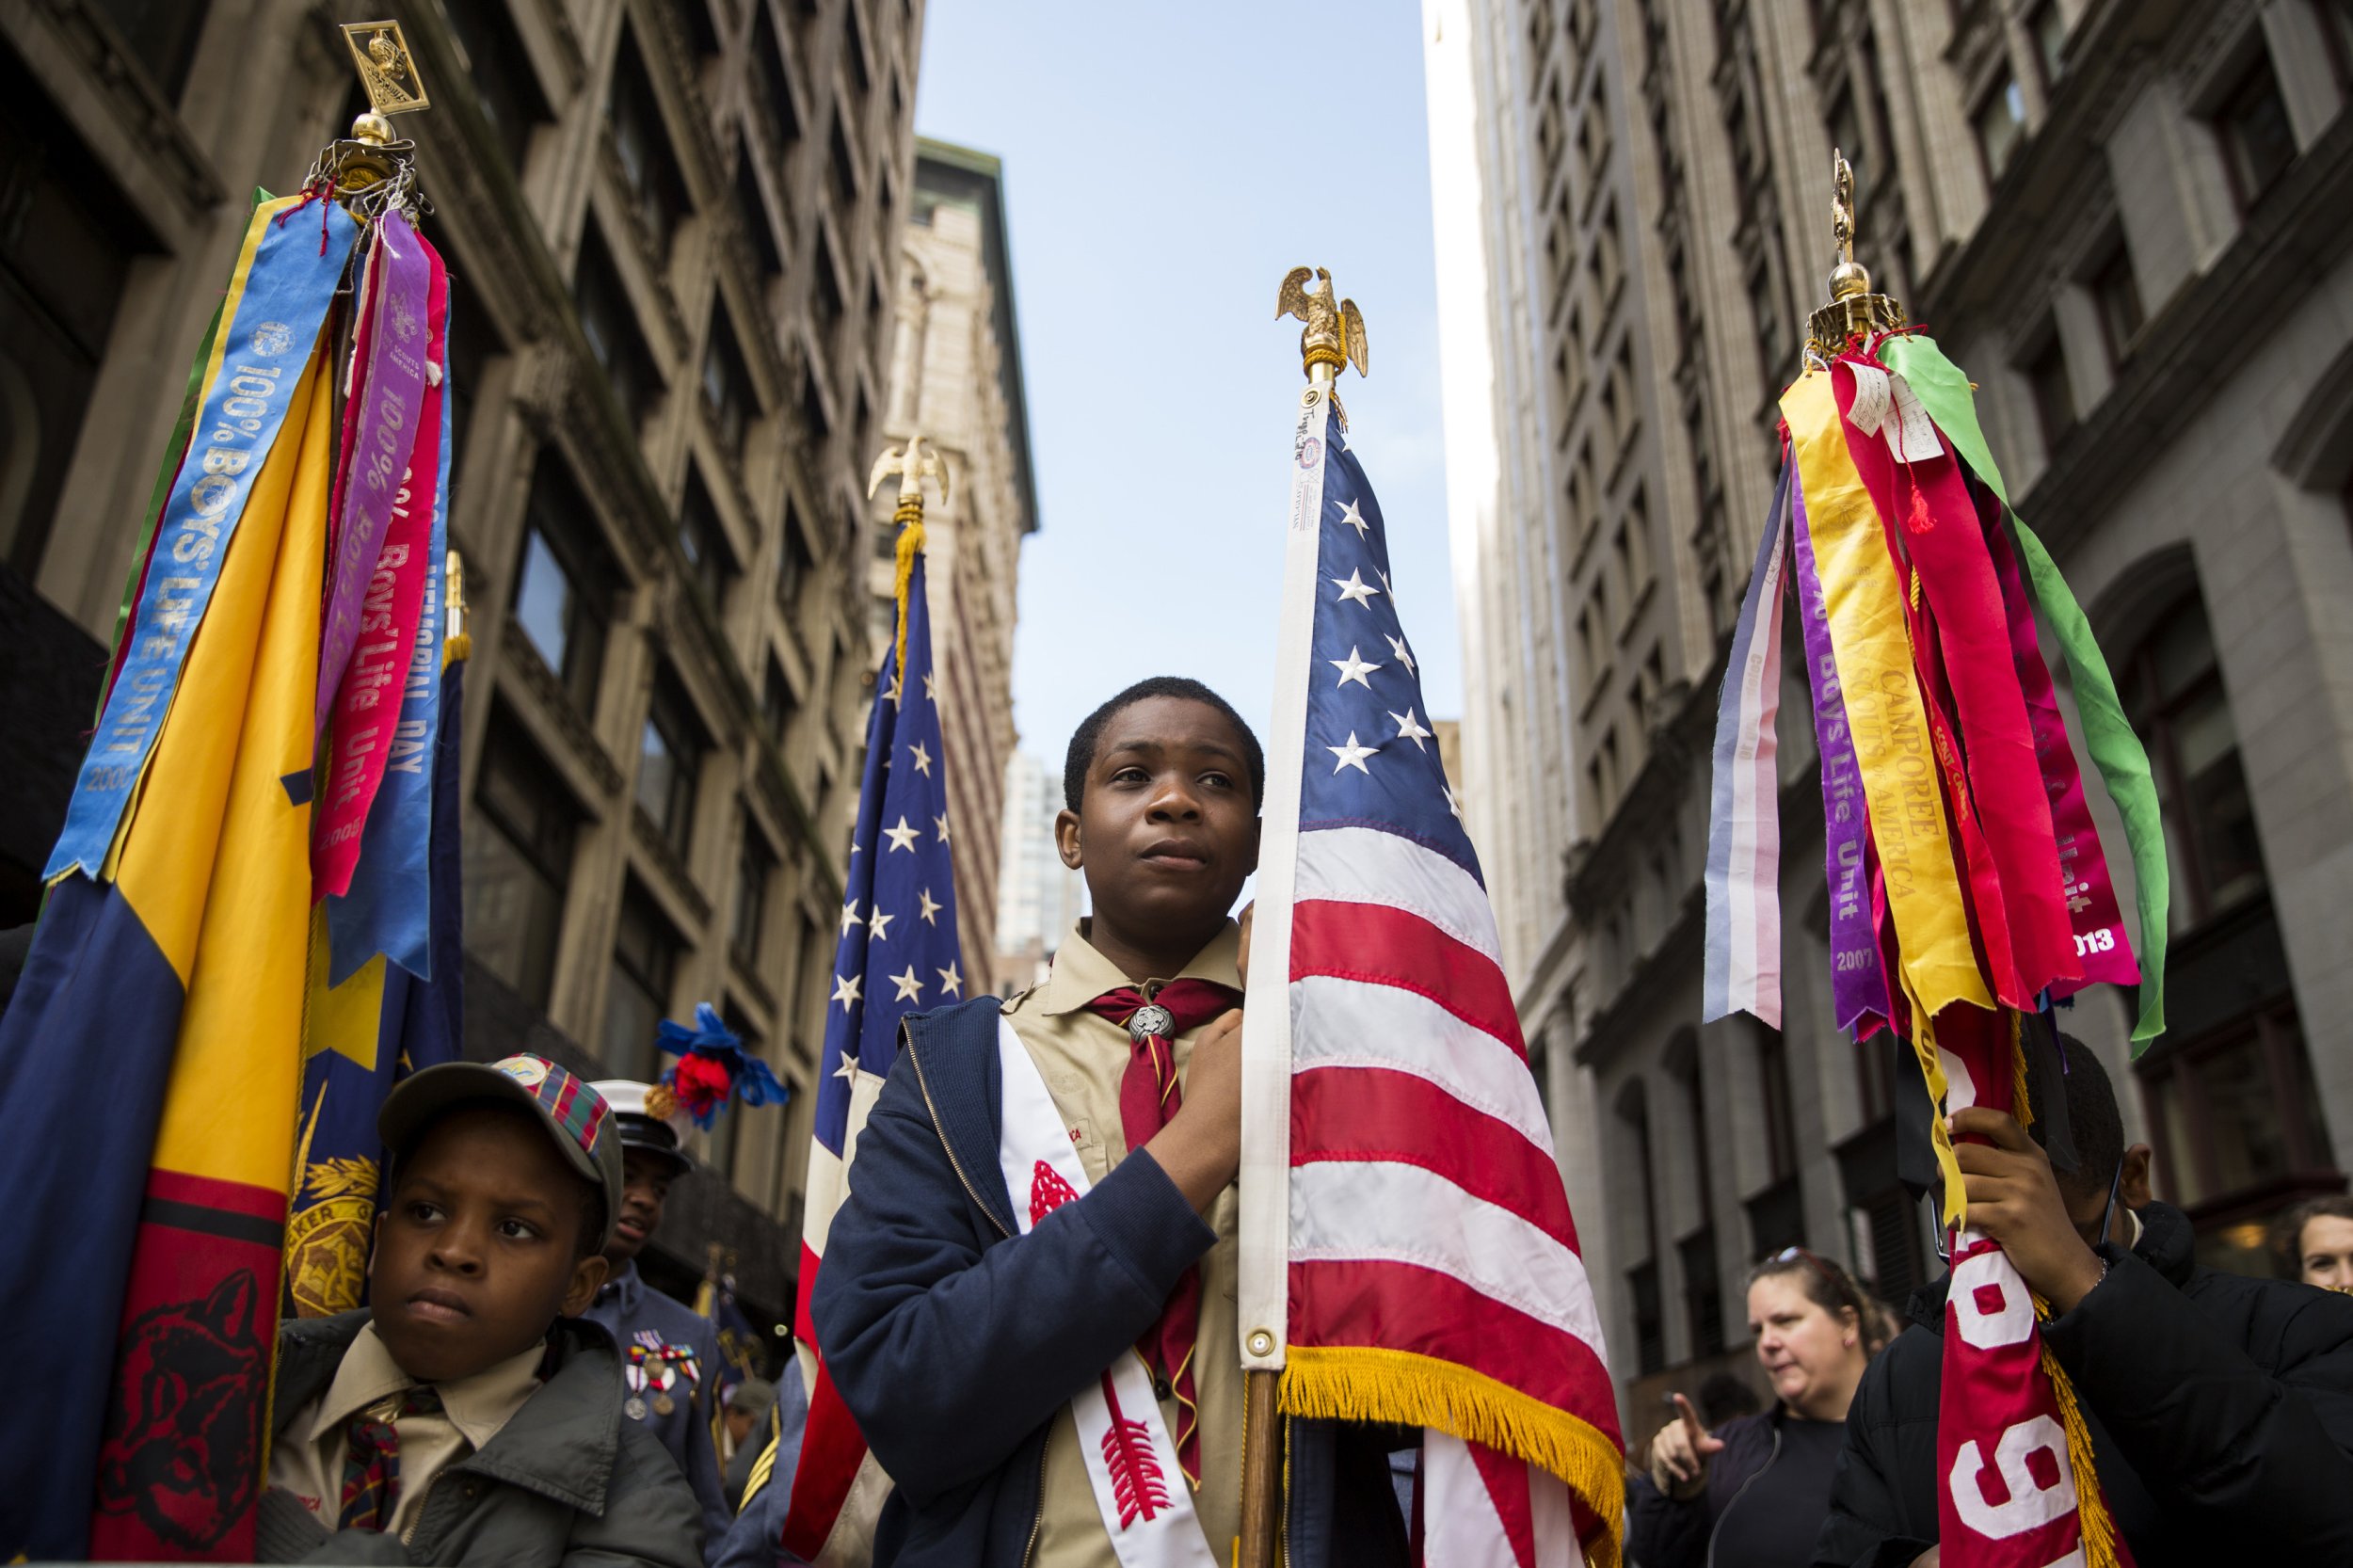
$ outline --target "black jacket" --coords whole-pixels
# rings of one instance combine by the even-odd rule
[[[2176,1209],[2155,1203],[2141,1211],[2146,1232],[2133,1253],[2106,1244],[2107,1276],[2069,1313],[2044,1325],[2045,1340],[2073,1383],[2090,1428],[2101,1488],[2140,1568],[2245,1562],[2353,1563],[2353,1299],[2300,1285],[2223,1273],[2194,1264],[2190,1224]],[[1851,1408],[1830,1513],[1817,1550],[1816,1568],[1902,1568],[1937,1540],[1936,1447],[1946,1283],[1942,1280],[1911,1301],[1913,1322],[1867,1369]]]
[[[1640,1568],[1713,1568],[1717,1536],[1734,1504],[1756,1489],[1741,1519],[1753,1521],[1753,1512],[1774,1488],[1784,1493],[1778,1501],[1788,1509],[1806,1509],[1808,1525],[1815,1518],[1829,1489],[1835,1451],[1825,1447],[1833,1434],[1823,1431],[1821,1443],[1784,1443],[1790,1416],[1778,1402],[1770,1411],[1733,1419],[1710,1433],[1725,1447],[1708,1461],[1705,1490],[1686,1501],[1664,1495],[1646,1475],[1637,1474],[1629,1480],[1626,1556]],[[1740,1523],[1732,1524],[1732,1541],[1740,1540]]]

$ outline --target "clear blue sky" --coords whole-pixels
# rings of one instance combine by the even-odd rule
[[[1415,0],[1311,7],[1286,4],[1143,6],[930,0],[920,66],[918,131],[1002,157],[1042,528],[1023,549],[1013,686],[1022,745],[1057,772],[1070,731],[1094,705],[1131,680],[1158,673],[1192,675],[1221,690],[1262,733],[1269,712],[1291,421],[1301,382],[1297,322],[1273,319],[1280,278],[1294,264],[1323,264],[1366,314],[1372,376],[1341,381],[1353,448],[1369,469],[1390,528],[1394,579],[1433,715],[1460,714],[1460,653],[1449,572],[1419,6]]]

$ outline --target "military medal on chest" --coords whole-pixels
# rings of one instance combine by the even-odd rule
[[[683,1384],[689,1394],[699,1382],[699,1360],[691,1349],[668,1343],[654,1330],[636,1330],[627,1350],[626,1375],[632,1394],[624,1408],[632,1419],[644,1420],[649,1404],[654,1416],[668,1416],[677,1410],[677,1401],[672,1390]]]

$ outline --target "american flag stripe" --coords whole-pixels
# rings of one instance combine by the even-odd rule
[[[1491,906],[1483,887],[1456,862],[1397,833],[1360,825],[1319,829],[1300,836],[1296,899],[1389,905],[1420,916],[1457,942],[1476,950],[1499,966],[1501,959]]]
[[[1549,1149],[1530,1142],[1511,1125],[1468,1107],[1428,1080],[1377,1066],[1299,1072],[1293,1093],[1291,1158],[1294,1168],[1323,1160],[1371,1160],[1390,1150],[1412,1150],[1411,1160],[1460,1186],[1466,1194],[1492,1204],[1512,1205],[1557,1165]],[[1577,1245],[1565,1192],[1539,1197],[1529,1214],[1532,1222],[1563,1246]]]
[[[1311,1069],[1321,1067],[1368,1067],[1422,1077],[1471,1110],[1503,1122],[1530,1142],[1549,1147],[1550,1135],[1541,1104],[1524,1092],[1529,1072],[1516,1048],[1467,1024],[1420,995],[1316,975],[1295,983],[1293,989],[1293,1065],[1302,1084]]]
[[[1582,1339],[1487,1297],[1476,1288],[1435,1268],[1423,1269],[1379,1262],[1295,1262],[1292,1271],[1293,1300],[1299,1311],[1337,1314],[1337,1321],[1364,1324],[1342,1330],[1329,1343],[1377,1350],[1410,1343],[1417,1353],[1448,1362],[1548,1404],[1574,1409],[1585,1401],[1615,1400],[1613,1383],[1602,1356]]]
[[[1387,1261],[1441,1269],[1489,1296],[1593,1347],[1603,1338],[1583,1265],[1574,1249],[1510,1208],[1475,1198],[1443,1175],[1402,1160],[1321,1161],[1295,1167],[1291,1185],[1293,1259]],[[1436,1221],[1402,1234],[1394,1218],[1401,1214],[1430,1216]]]
[[[1579,1511],[1565,1489],[1537,1482],[1530,1466],[1484,1448],[1434,1432],[1425,1442],[1423,1464],[1435,1485],[1427,1504],[1424,1560],[1433,1564],[1513,1564],[1520,1568],[1570,1568],[1581,1560]]]
[[[1509,985],[1491,959],[1406,912],[1376,904],[1318,901],[1298,903],[1293,909],[1291,957],[1293,982],[1320,975],[1393,986],[1429,999],[1463,1021],[1516,1046],[1520,1037]]]

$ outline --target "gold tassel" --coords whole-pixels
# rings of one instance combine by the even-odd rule
[[[1473,1369],[1418,1353],[1371,1347],[1305,1347],[1290,1346],[1278,1394],[1282,1411],[1295,1416],[1429,1427],[1514,1455],[1561,1479],[1602,1524],[1602,1538],[1588,1548],[1588,1560],[1598,1568],[1618,1568],[1624,1527],[1625,1460],[1619,1446],[1582,1419]]]
[[[2089,1432],[2070,1380],[2045,1340],[2041,1349],[2041,1365],[2051,1384],[2067,1438],[2069,1464],[2075,1484],[2081,1546],[2086,1568],[2120,1568],[2116,1528],[2099,1482]],[[2036,1303],[2039,1320],[2048,1322],[2048,1305],[2038,1297]]]
[[[2010,1048],[2012,1070],[2013,1118],[2023,1127],[2031,1127],[2035,1119],[2031,1099],[2028,1063],[2023,1038],[2023,1015],[2012,1011],[2010,1017]]]
[[[915,560],[924,547],[925,537],[922,522],[922,499],[919,494],[903,495],[894,513],[894,522],[899,525],[894,562],[894,596],[897,609],[894,673],[904,693],[910,594]]]

